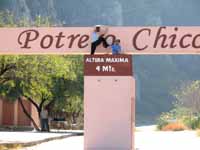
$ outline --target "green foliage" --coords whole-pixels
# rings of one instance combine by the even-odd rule
[[[20,18],[21,19],[16,19],[14,15],[14,14],[9,11],[0,11],[0,27],[48,27],[53,26],[53,24],[50,18],[51,17],[41,17],[40,15],[36,16],[34,20],[32,21],[31,22],[28,18],[24,17]]]
[[[47,27],[52,26],[52,24],[50,20],[50,17],[42,17],[39,15],[40,16],[36,16],[34,23],[33,21],[33,26],[40,27]]]
[[[188,119],[184,120],[184,122],[189,128],[194,130],[199,129],[200,129],[200,117],[194,116],[190,117],[192,118],[186,118]]]
[[[0,27],[16,27],[17,26],[15,22],[14,15],[8,11],[4,11],[0,12]]]
[[[190,126],[186,123],[191,117],[191,113],[190,110],[189,110],[186,108],[181,107],[177,107],[168,112],[162,113],[158,119],[157,120],[157,129],[160,130],[164,127],[170,123],[177,122],[178,122],[182,123],[188,127]]]
[[[162,129],[162,127],[167,125],[169,122],[170,124],[169,120],[177,120],[186,126],[191,129],[199,129],[200,127],[200,84],[200,80],[197,80],[193,81],[182,81],[181,86],[176,89],[172,92],[172,94],[176,99],[177,100],[175,104],[174,102],[174,109],[166,113],[163,113],[158,120],[158,129]]]
[[[48,104],[52,101],[56,101],[54,103],[54,111],[63,111],[68,113],[70,118],[74,117],[77,118],[82,114],[83,110],[83,56],[56,56],[50,55],[52,56],[0,56],[0,65],[5,66],[11,64],[15,64],[16,68],[5,73],[4,75],[0,76],[0,79],[10,77],[9,80],[0,86],[0,95],[5,96],[11,99],[15,100],[19,97],[22,96],[33,99],[36,103],[40,104],[44,99],[45,101],[44,106]]]
[[[162,130],[162,128],[169,124],[168,120],[164,117],[166,116],[161,115],[159,119],[157,119],[157,128],[158,130]]]
[[[43,98],[45,97],[50,100],[51,100],[56,97],[56,93],[60,93],[64,90],[69,89],[70,91],[68,94],[72,92],[73,88],[74,88],[72,84],[70,85],[65,82],[71,82],[75,80],[78,78],[73,70],[72,66],[73,64],[73,59],[68,58],[61,56],[56,56],[50,55],[52,56],[18,56],[18,59],[16,63],[17,68],[15,72],[15,78],[13,79],[15,86],[9,91],[7,91],[7,94],[11,96],[13,95],[16,99],[17,96],[21,95],[32,98],[39,101]],[[58,79],[63,79],[62,82],[67,84],[62,85],[61,81],[57,83]],[[61,85],[65,88],[62,88],[57,87]],[[12,93],[18,93],[18,95],[14,95]],[[64,96],[69,96],[67,95],[61,95]],[[59,92],[57,89],[59,88]],[[55,84],[60,83],[57,85]]]
[[[10,90],[14,87],[14,83],[13,79],[15,78],[15,73],[18,61],[18,56],[0,56],[0,85],[1,83],[0,90],[0,95],[2,96],[6,96]]]
[[[160,130],[164,127],[171,123],[176,122],[178,122],[186,126],[187,128],[195,130],[198,129],[200,129],[200,119],[199,115],[195,114],[190,111],[190,109],[182,107],[178,107],[178,106],[172,110],[168,112],[163,113],[157,120],[157,129]]]
[[[83,112],[83,69],[82,56],[19,56],[18,58],[17,69],[15,73],[15,78],[12,82],[13,86],[6,84],[0,87],[10,87],[6,89],[6,96],[15,99],[20,96],[30,97],[39,104],[44,98],[46,99],[45,104],[51,103],[50,102],[55,100],[53,111],[63,111],[67,113],[69,122],[73,122],[81,116]],[[4,88],[2,92],[5,92]]]
[[[178,90],[175,90],[173,96],[174,94],[174,96],[177,100],[177,105],[179,105],[181,107],[185,107],[189,109],[194,113],[200,113],[200,80],[195,80],[197,81],[189,81],[185,82],[187,81],[181,83],[180,89],[179,87]]]
[[[74,123],[75,122],[79,122],[77,121],[82,120],[83,114],[83,56],[71,56],[69,57],[65,56],[65,59],[71,59],[72,62],[69,68],[70,74],[72,78],[71,80],[64,78],[60,78],[54,79],[54,88],[55,86],[54,93],[55,91],[54,97],[55,95],[54,99],[56,99],[54,110],[55,112],[59,112],[61,110],[67,114],[68,118],[68,122]]]

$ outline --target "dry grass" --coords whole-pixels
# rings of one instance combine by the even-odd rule
[[[18,150],[22,147],[20,145],[16,144],[12,145],[8,145],[6,146],[0,145],[0,150]]]
[[[187,128],[184,124],[179,122],[174,122],[176,123],[170,123],[165,126],[160,130],[164,131],[180,131],[187,130]]]
[[[200,137],[200,129],[198,130],[197,131],[197,136]]]
[[[136,132],[140,132],[140,130],[139,129],[135,127],[134,131]]]

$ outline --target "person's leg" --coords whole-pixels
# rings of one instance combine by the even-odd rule
[[[91,45],[91,55],[93,55],[94,54],[96,49],[96,45],[94,41]]]
[[[44,131],[46,131],[46,119],[42,119],[44,120]]]
[[[43,120],[44,124],[44,131],[47,131],[46,119],[43,119],[44,121]]]
[[[107,42],[105,38],[102,36],[98,39],[103,43],[104,48],[106,48],[110,46]]]
[[[46,122],[44,118],[43,121],[43,131],[46,131]]]
[[[49,131],[48,120],[49,119],[45,119],[45,131]]]
[[[91,48],[91,54],[92,56],[95,52],[97,46],[101,44],[102,41],[99,39],[98,40],[92,43]]]
[[[105,49],[106,48],[109,46],[109,45],[106,40],[102,35],[101,37],[98,37],[100,38],[96,41],[92,43],[91,48],[91,55],[93,55],[95,53],[96,47],[100,45],[102,42]]]
[[[47,131],[49,132],[50,131],[49,126],[49,120],[47,118]]]
[[[41,131],[45,131],[45,123],[44,119],[41,119]]]

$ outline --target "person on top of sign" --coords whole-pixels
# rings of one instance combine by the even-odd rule
[[[107,42],[105,38],[104,37],[105,33],[106,34],[108,30],[108,28],[104,28],[106,29],[104,30],[103,31],[100,25],[96,25],[98,26],[95,26],[95,28],[92,34],[92,35],[91,39],[92,37],[91,51],[91,55],[92,55],[94,54],[97,47],[98,46],[102,43],[104,48],[106,48],[110,46]]]
[[[121,50],[120,39],[116,39],[112,45],[111,44],[112,53],[113,55],[118,54],[122,53],[121,52]]]

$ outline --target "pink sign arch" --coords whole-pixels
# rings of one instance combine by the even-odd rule
[[[89,54],[91,46],[91,34],[94,28],[90,27],[71,27],[61,28],[56,27],[54,28],[0,28],[0,54]],[[200,53],[200,27],[108,27],[108,32],[105,36],[106,38],[111,40],[111,42],[117,38],[121,40],[122,50],[123,48],[123,53],[130,54],[195,54]],[[111,49],[105,49],[101,47],[97,49],[96,53],[109,53]]]

